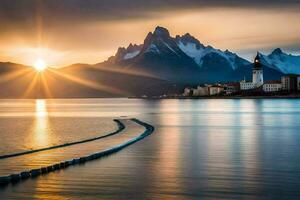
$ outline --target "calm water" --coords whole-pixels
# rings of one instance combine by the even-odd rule
[[[97,136],[115,130],[117,125],[111,119],[122,116],[135,117],[156,126],[156,131],[151,136],[112,156],[63,170],[0,189],[0,199],[144,199],[176,199],[180,200],[191,199],[300,199],[300,100],[159,100],[109,99],[77,99],[72,100],[0,100],[0,134],[1,140],[0,155],[39,148]],[[140,134],[144,129],[134,123],[125,120],[126,129],[123,133],[108,139],[40,153],[0,161],[0,175],[36,166],[41,166],[62,159],[88,154],[119,143]]]

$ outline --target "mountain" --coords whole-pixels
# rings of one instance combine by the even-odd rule
[[[132,58],[139,54],[143,46],[144,45],[138,45],[134,44],[134,45],[130,43],[130,44],[127,48],[121,47],[118,49],[116,55],[109,58],[108,61],[112,63],[115,63]]]
[[[141,74],[123,71],[115,71],[107,69],[97,65],[77,64],[58,69],[50,68],[41,73],[36,72],[32,67],[11,63],[0,63],[0,86],[1,90],[0,94],[0,98],[69,98],[92,97],[120,97],[149,95],[150,96],[177,92],[177,88],[163,80]]]
[[[228,50],[224,51],[203,44],[194,37],[187,33],[181,36],[172,37],[167,29],[157,26],[153,32],[149,32],[146,37],[143,44],[130,44],[127,48],[121,47],[118,49],[116,54],[104,62],[93,65],[83,64],[76,64],[60,68],[50,68],[40,74],[35,71],[32,67],[11,63],[0,63],[0,87],[1,89],[0,98],[41,98],[50,97],[59,98],[82,97],[118,97],[131,96],[172,94],[181,92],[183,87],[187,85],[194,85],[204,83],[209,83],[239,81],[245,78],[248,80],[252,80],[252,70],[253,64]],[[300,73],[300,56],[289,55],[285,53],[280,49],[276,49],[269,55],[258,54],[263,65],[264,73],[264,80],[279,80],[283,74],[290,73]]]
[[[165,28],[157,26],[154,32],[149,32],[142,45],[134,45],[130,44],[128,48],[119,48],[115,56],[111,57],[106,63],[123,68],[130,69],[136,71],[141,71],[155,76],[159,78],[178,83],[204,83],[228,81],[235,81],[243,79],[244,75],[239,72],[247,68],[251,69],[250,62],[227,50],[223,51],[214,48],[210,46],[206,46],[188,33],[182,36],[171,37],[169,31]],[[129,58],[125,56],[130,54]]]
[[[201,67],[205,67],[205,60],[210,58],[209,54],[210,55],[217,55],[221,58],[225,60],[227,64],[229,64],[231,68],[235,70],[236,69],[243,65],[248,65],[249,61],[246,60],[227,50],[223,52],[223,51],[214,48],[210,46],[205,46],[201,43],[195,38],[188,33],[182,36],[176,36],[176,42],[180,49],[190,57]]]
[[[297,56],[289,54],[284,53],[280,48],[276,48],[272,53],[268,55],[264,55],[260,53],[259,54],[264,65],[268,67],[279,71],[285,74],[300,74],[300,56]]]
[[[119,48],[117,54],[112,58],[110,58],[106,64],[111,64],[117,66],[124,69],[136,71],[151,75],[163,79],[174,82],[178,82],[183,78],[175,74],[182,74],[187,77],[188,75],[190,80],[197,80],[199,76],[194,76],[199,73],[199,68],[192,58],[185,54],[178,46],[175,39],[171,37],[167,29],[161,27],[157,27],[153,33],[149,32],[142,45],[135,45],[139,47],[135,49],[137,53],[133,56],[128,59],[118,59],[121,51],[123,55],[133,55],[133,52],[130,48],[131,46],[125,49]]]

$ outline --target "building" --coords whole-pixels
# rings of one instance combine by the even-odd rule
[[[250,90],[255,88],[253,82],[246,82],[246,80],[244,80],[240,82],[240,89],[243,90]]]
[[[224,87],[217,85],[218,86],[213,86],[209,87],[209,94],[210,96],[215,95],[221,94],[224,90]]]
[[[263,78],[263,70],[262,66],[260,62],[259,54],[257,54],[257,56],[255,58],[253,67],[252,72],[252,82],[248,82],[245,80],[241,81],[240,84],[240,89],[243,90],[249,90],[261,87],[264,83]]]
[[[287,74],[289,75],[282,76],[281,80],[282,86],[282,90],[290,92],[295,92],[300,89],[300,77],[299,75],[291,74]]]
[[[222,93],[224,91],[224,87],[223,87],[220,85],[205,85],[203,86],[197,86],[197,88],[185,88],[184,91],[183,96],[205,96],[216,95]]]
[[[201,86],[203,87],[199,86],[198,86],[196,90],[197,90],[198,97],[199,96],[208,96],[209,94],[209,86]]]
[[[184,96],[192,96],[193,94],[193,88],[188,88],[190,87],[184,89],[183,97]]]
[[[225,86],[224,88],[224,92],[227,94],[232,94],[238,92],[240,89],[240,83],[236,82],[238,83],[230,83],[223,85]]]
[[[254,60],[252,71],[252,81],[247,82],[245,79],[237,83],[230,83],[222,85],[221,84],[198,86],[196,89],[192,88],[186,88],[184,92],[184,96],[210,96],[222,94],[226,94],[229,95],[235,93],[255,95],[264,93],[278,93],[282,91],[285,91],[290,93],[300,91],[300,75],[291,74],[285,75],[279,80],[268,81],[264,82],[263,73],[263,66],[261,62],[259,54],[258,53]],[[251,91],[245,91],[249,89]]]
[[[257,88],[263,85],[264,84],[263,77],[263,70],[262,66],[260,62],[259,54],[258,53],[256,57],[255,57],[253,70],[252,73],[252,81],[253,83],[255,88]]]
[[[209,94],[209,86],[197,86],[197,88],[189,88],[189,87],[184,89],[183,97],[184,96],[208,96]]]
[[[267,93],[270,92],[278,92],[282,90],[282,86],[281,81],[275,80],[273,81],[266,81],[263,85],[263,91]]]

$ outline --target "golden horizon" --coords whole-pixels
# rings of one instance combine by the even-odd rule
[[[223,8],[210,8],[198,10],[192,9],[177,11],[167,11],[142,20],[138,18],[133,18],[121,20],[101,20],[71,24],[67,23],[62,26],[57,21],[58,25],[49,30],[46,22],[39,18],[39,22],[37,27],[30,27],[27,29],[21,29],[16,25],[14,25],[3,33],[0,33],[0,61],[6,61],[28,65],[30,66],[35,58],[42,57],[47,60],[48,66],[61,67],[77,63],[96,64],[104,61],[115,54],[119,47],[126,47],[131,43],[142,44],[148,32],[153,31],[156,26],[162,26],[167,28],[173,37],[177,35],[182,35],[188,32],[205,45],[209,45],[222,50],[229,50],[248,60],[252,60],[257,51],[268,52],[278,47],[282,48],[289,53],[294,53],[299,54],[300,50],[297,46],[300,40],[299,36],[300,28],[298,21],[300,17],[300,12],[290,9],[276,9],[230,8],[227,7]]]

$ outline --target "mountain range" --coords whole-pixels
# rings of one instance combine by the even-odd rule
[[[117,50],[116,54],[105,61],[94,65],[82,64],[77,64],[61,68],[54,68],[47,70],[43,73],[48,83],[47,85],[48,89],[41,87],[31,86],[32,78],[27,74],[28,78],[24,75],[20,75],[13,79],[9,79],[15,74],[22,74],[21,71],[30,71],[31,77],[35,72],[31,67],[10,63],[0,63],[0,85],[2,90],[0,97],[17,97],[29,87],[31,87],[31,93],[26,94],[25,98],[48,97],[47,93],[51,92],[53,97],[108,97],[138,95],[158,95],[167,93],[178,92],[186,85],[192,85],[206,83],[226,82],[239,81],[245,78],[251,81],[252,71],[252,63],[247,60],[228,50],[224,51],[215,48],[211,46],[206,46],[194,37],[188,33],[181,36],[172,37],[166,28],[157,26],[153,32],[149,32],[144,40],[143,44],[130,44],[127,48],[121,47]],[[281,49],[275,49],[271,54],[267,55],[258,53],[264,68],[264,80],[277,80],[284,74],[293,73],[300,74],[300,56],[296,56],[284,53]]]
[[[291,54],[287,54],[283,52],[280,48],[276,48],[272,53],[268,55],[264,55],[260,53],[259,54],[261,61],[265,67],[271,68],[281,72],[285,74],[300,74],[300,56],[296,56]]]
[[[106,66],[129,70],[140,71],[155,76],[159,78],[177,83],[186,84],[213,83],[218,82],[238,81],[245,78],[251,80],[252,63],[247,60],[228,50],[223,51],[210,46],[206,46],[194,37],[187,33],[181,36],[172,37],[167,29],[159,26],[152,32],[149,32],[143,44],[131,44],[126,48],[119,48],[115,56],[110,57],[107,61],[101,64]],[[271,54],[267,56],[260,53],[258,54],[264,59],[265,80],[278,79],[285,73],[300,73],[299,56],[287,55],[281,51],[280,59],[284,55],[286,60],[278,59],[282,61],[279,66],[278,62],[272,62],[277,49]],[[294,65],[290,66],[290,60]],[[287,63],[288,67],[283,64]]]

